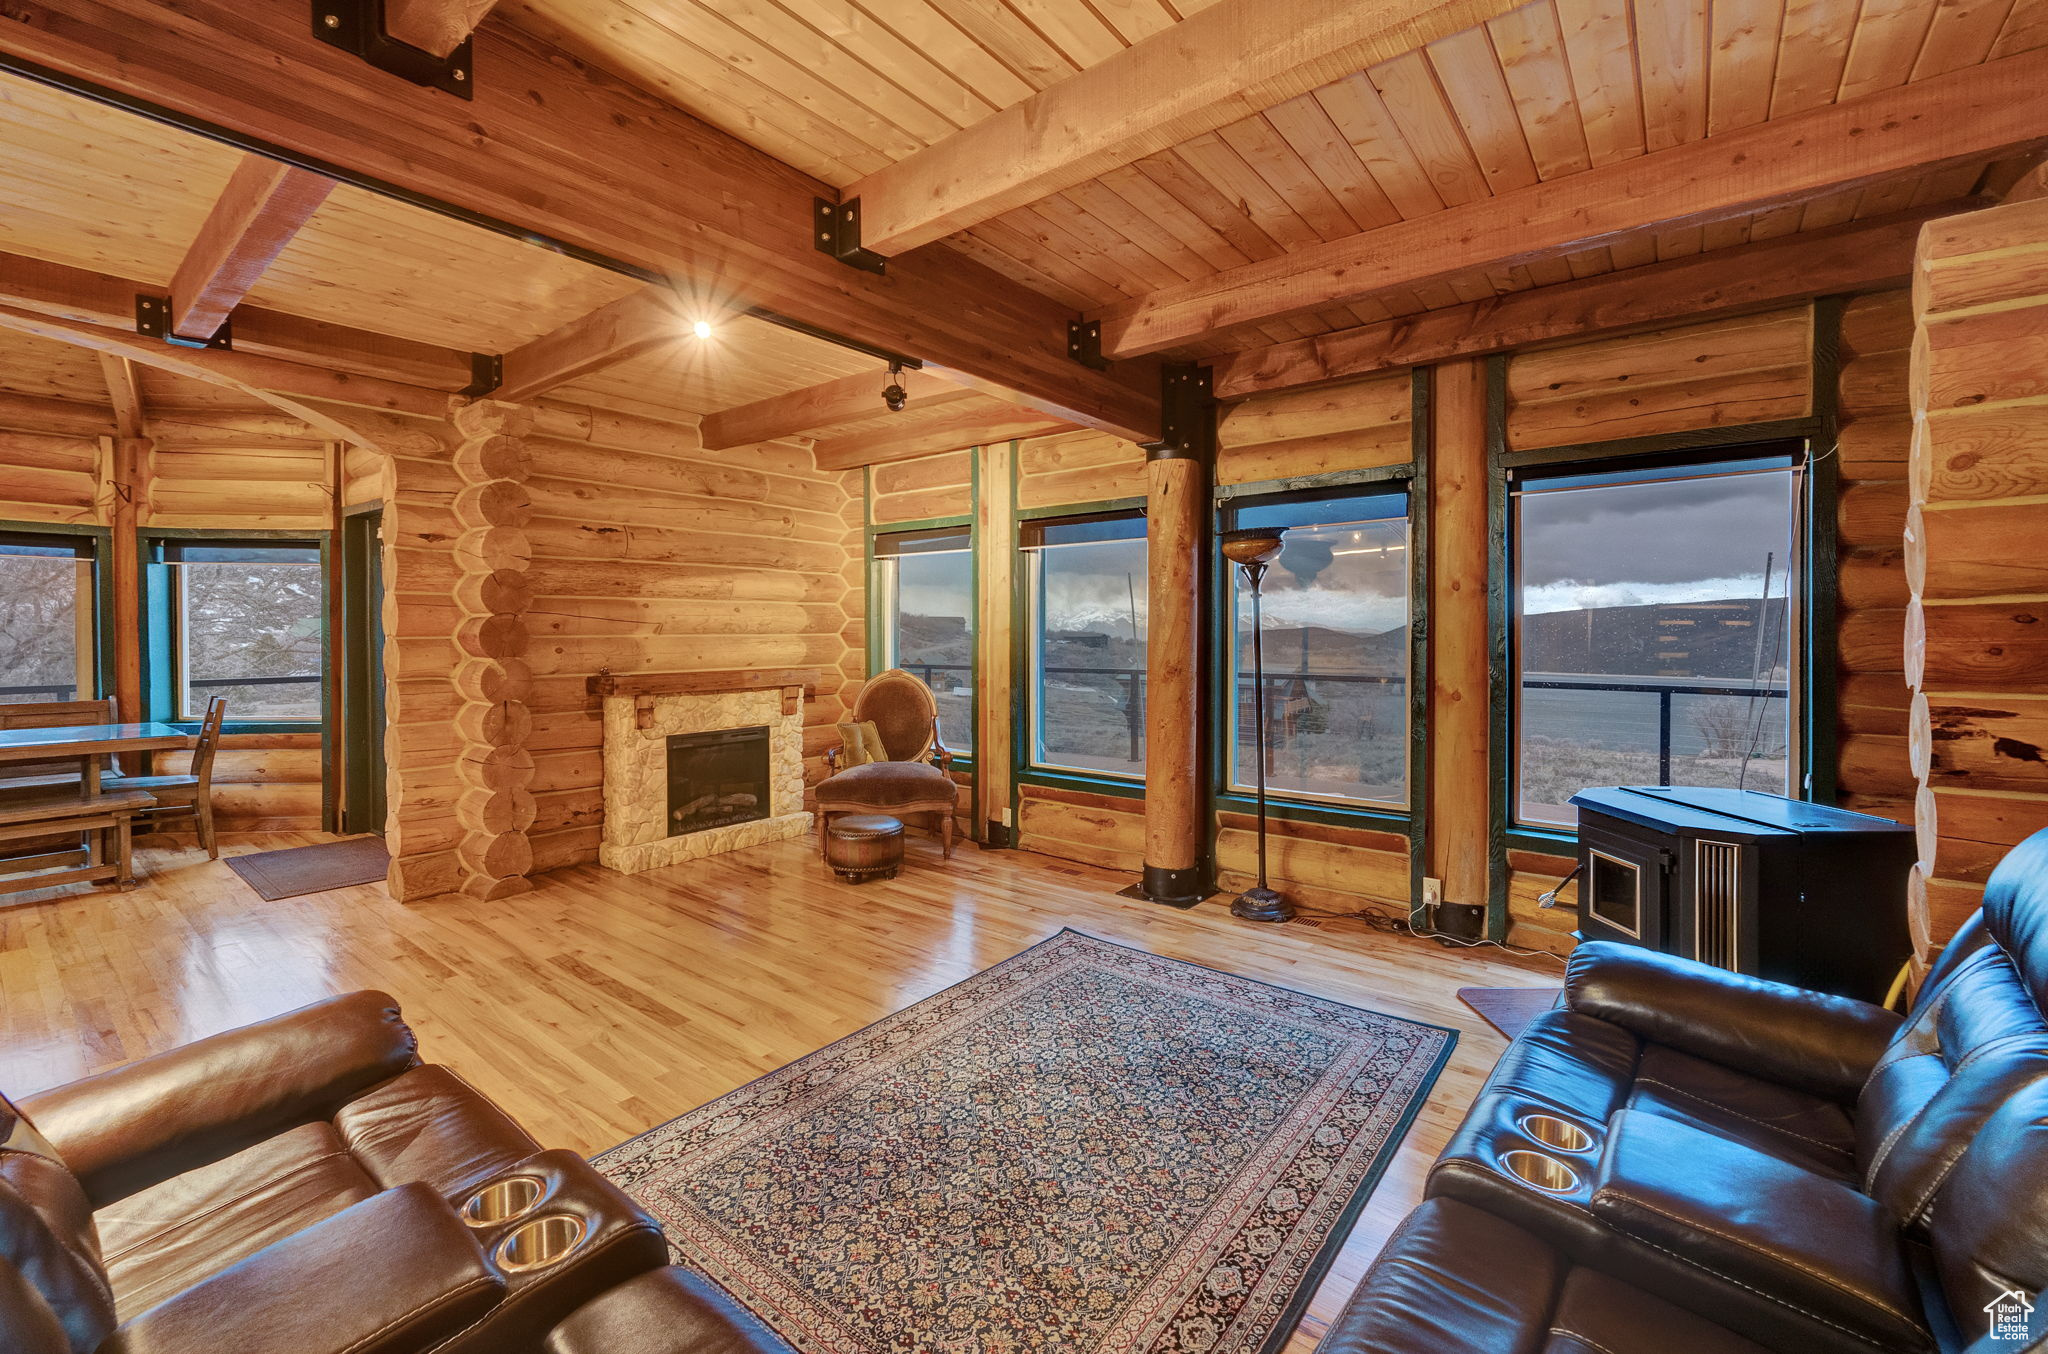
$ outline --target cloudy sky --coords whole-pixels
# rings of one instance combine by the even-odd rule
[[[1771,595],[1783,596],[1793,489],[1793,471],[1762,473],[1522,494],[1520,569],[1527,613],[1597,607],[1757,596],[1762,590],[1766,556],[1774,556]]]

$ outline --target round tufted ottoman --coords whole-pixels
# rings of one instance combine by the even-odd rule
[[[894,878],[898,872],[903,856],[903,823],[895,818],[878,814],[847,814],[834,817],[825,828],[827,864],[844,879],[856,883],[878,878]]]

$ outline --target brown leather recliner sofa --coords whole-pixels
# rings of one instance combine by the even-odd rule
[[[656,1222],[573,1152],[544,1150],[500,1110],[447,1069],[423,1063],[392,999],[359,991],[0,1106],[0,1347],[12,1354],[580,1354],[787,1354],[787,1347],[700,1279],[667,1265],[667,1245]]]
[[[1903,1019],[1873,1006],[1752,979],[1627,946],[1584,944],[1568,966],[1564,1003],[1513,1040],[1429,1176],[1424,1204],[1402,1225],[1321,1347],[1322,1354],[1446,1354],[1455,1350],[1531,1354],[2004,1354],[2048,1348],[2048,1305],[2032,1310],[2048,1280],[2048,831],[2016,847],[1992,876],[1982,909],[1945,950]]]

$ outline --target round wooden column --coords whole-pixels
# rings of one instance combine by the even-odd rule
[[[1168,448],[1151,451],[1148,466],[1148,603],[1146,746],[1146,842],[1142,892],[1150,900],[1180,905],[1206,897],[1210,889],[1206,823],[1207,787],[1202,765],[1202,576],[1208,543],[1209,475],[1206,458]]]

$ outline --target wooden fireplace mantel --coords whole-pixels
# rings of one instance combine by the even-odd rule
[[[645,729],[651,721],[654,698],[665,695],[717,693],[781,688],[784,715],[796,713],[803,701],[813,699],[820,675],[817,669],[756,669],[685,672],[634,673],[622,674],[600,673],[587,679],[588,692],[600,698],[636,697],[636,722]]]

